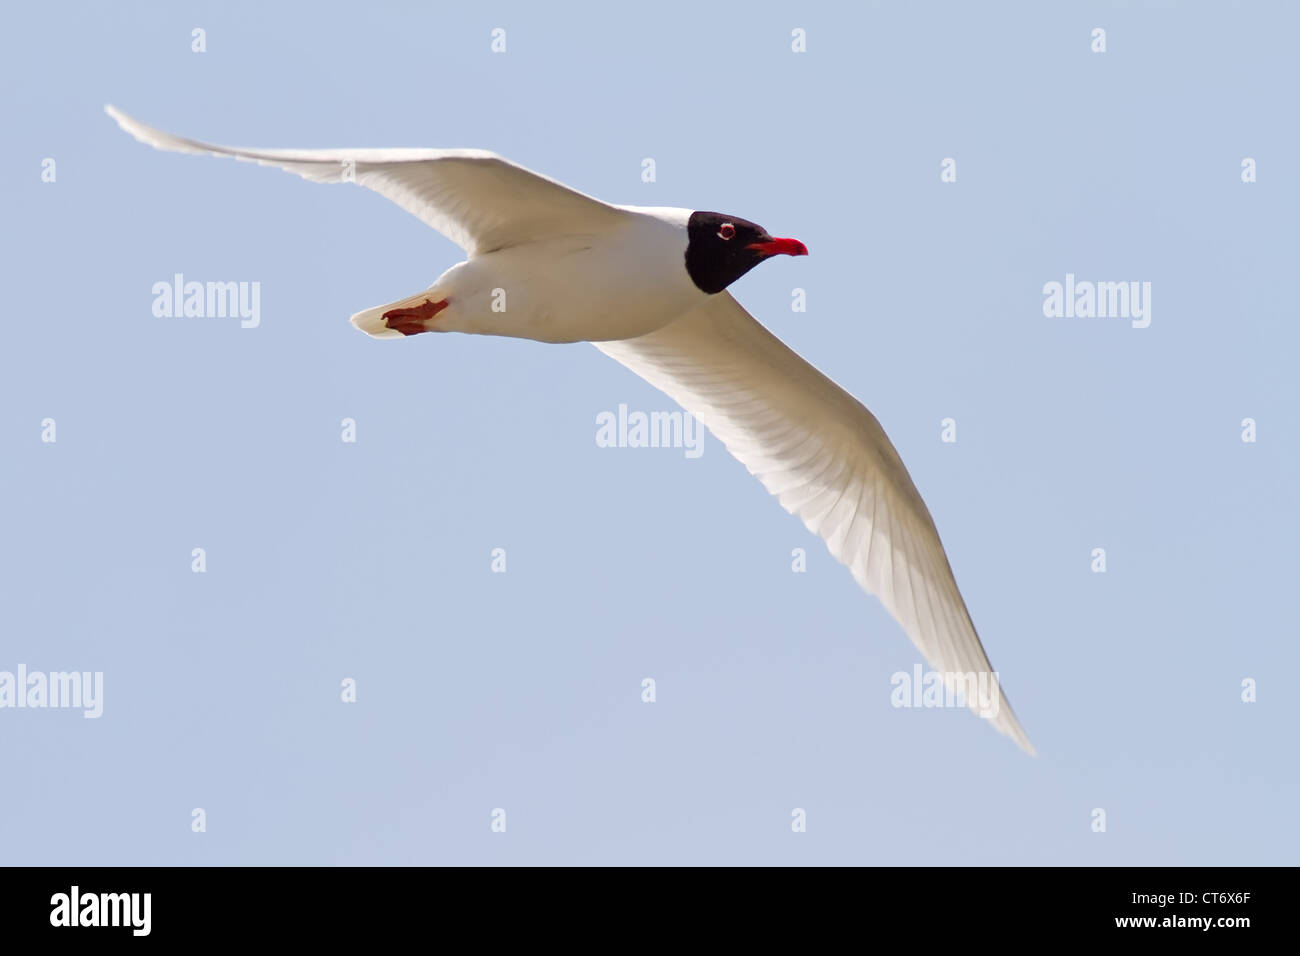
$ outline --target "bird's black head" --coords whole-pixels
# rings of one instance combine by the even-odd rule
[[[708,295],[720,292],[755,266],[772,255],[785,254],[795,256],[809,254],[803,243],[793,239],[771,237],[761,226],[743,219],[714,212],[696,211],[688,219],[688,244],[685,256],[686,269],[695,285]]]

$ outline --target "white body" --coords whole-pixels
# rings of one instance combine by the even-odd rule
[[[448,301],[447,307],[426,324],[433,331],[451,331],[524,338],[553,343],[634,338],[658,330],[708,299],[690,280],[683,266],[687,243],[686,222],[690,211],[670,208],[620,207],[626,220],[603,232],[548,237],[474,256],[448,269],[430,288],[406,301]]]

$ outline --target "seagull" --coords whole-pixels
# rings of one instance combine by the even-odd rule
[[[434,331],[515,337],[550,343],[589,342],[660,390],[706,425],[734,456],[845,565],[862,588],[880,599],[948,689],[963,686],[968,704],[1031,755],[1035,753],[1000,687],[968,612],[930,512],[880,423],[866,407],[780,341],[741,306],[727,287],[773,255],[804,256],[808,248],[796,239],[774,237],[751,220],[712,211],[608,204],[486,151],[471,149],[261,149],[222,147],[176,136],[148,126],[107,105],[106,112],[132,137],[157,149],[235,158],[285,170],[319,183],[353,182],[384,196],[460,246],[467,255],[422,292],[354,314],[351,323],[372,337],[397,339]]]

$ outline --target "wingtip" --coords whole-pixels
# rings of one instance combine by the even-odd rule
[[[140,125],[136,121],[112,104],[105,104],[104,111],[121,129],[134,137],[138,139],[139,136],[135,129]]]
[[[1013,717],[1013,723],[1011,727],[1004,729],[1004,731],[1017,745],[1022,751],[1030,757],[1037,757],[1038,755],[1036,750],[1030,742],[1027,736],[1019,724]]]

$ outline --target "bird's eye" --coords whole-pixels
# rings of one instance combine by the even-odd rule
[[[727,222],[722,224],[717,234],[721,238],[725,240],[729,240],[734,237],[736,230],[732,223]]]

